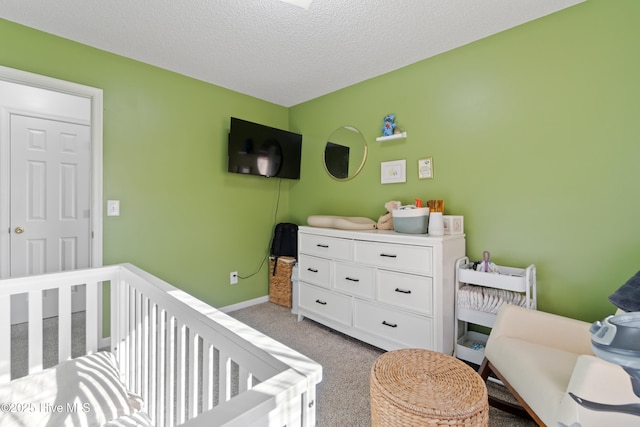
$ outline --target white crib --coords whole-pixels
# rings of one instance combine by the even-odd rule
[[[58,363],[72,358],[72,295],[81,285],[86,293],[86,354],[93,354],[106,345],[116,357],[121,380],[128,389],[142,397],[148,414],[155,426],[311,426],[315,425],[315,389],[322,376],[322,367],[317,363],[144,271],[129,264],[4,280],[0,280],[0,384],[11,383],[11,341],[10,308],[12,295],[28,293],[28,374],[32,375],[43,370],[43,292],[58,289]],[[103,307],[110,312],[110,338],[102,338]]]

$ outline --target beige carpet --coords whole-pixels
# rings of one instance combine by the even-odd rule
[[[299,322],[289,309],[270,303],[264,303],[229,313],[230,315],[320,363],[323,367],[323,380],[318,387],[317,425],[323,427],[370,426],[369,387],[369,375],[371,367],[377,358],[384,351],[344,335],[308,319]],[[535,426],[534,421],[521,419],[490,407],[490,427],[506,427]],[[493,395],[506,396],[504,387],[489,383],[489,393]]]

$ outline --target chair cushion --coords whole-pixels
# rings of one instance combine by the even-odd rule
[[[539,417],[546,425],[556,425],[557,409],[566,393],[573,369],[579,355],[569,352],[511,337],[501,336],[489,341],[485,352],[485,356]]]
[[[14,380],[0,387],[0,403],[13,405],[13,410],[5,412],[0,418],[0,427],[21,425],[28,426],[100,426],[111,420],[136,414],[136,409],[130,405],[130,397],[120,379],[115,357],[110,352],[101,352],[63,362],[53,367],[31,375]]]
[[[561,349],[568,352],[579,354],[593,354],[591,347],[590,323],[585,322],[542,311],[534,310],[509,304],[503,304],[500,308],[493,328],[490,335],[489,342],[496,337],[504,336],[521,339],[541,345]]]

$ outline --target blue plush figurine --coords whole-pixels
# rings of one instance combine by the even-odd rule
[[[393,135],[396,124],[394,123],[395,117],[395,115],[388,115],[384,117],[384,124],[382,128],[381,128],[383,132],[383,136],[389,136]]]

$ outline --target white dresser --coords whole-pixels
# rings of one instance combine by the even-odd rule
[[[298,273],[298,320],[307,317],[346,334],[386,350],[405,348],[423,348],[452,354],[454,347],[454,288],[455,261],[465,255],[465,235],[434,236],[406,234],[380,230],[352,231],[301,226],[298,232]]]

